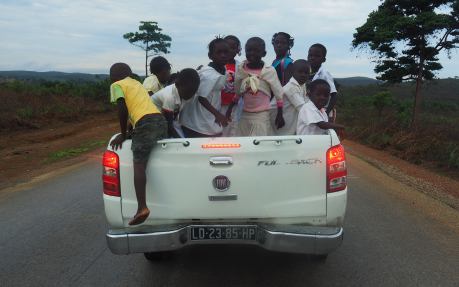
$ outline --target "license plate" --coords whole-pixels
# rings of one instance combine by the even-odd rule
[[[190,239],[193,240],[256,240],[256,226],[192,226],[190,230]]]

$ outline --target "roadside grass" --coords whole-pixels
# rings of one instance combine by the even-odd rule
[[[338,115],[337,122],[346,125],[346,134],[348,138],[380,150],[385,150],[400,158],[416,164],[425,166],[455,179],[459,179],[459,124],[459,98],[449,95],[442,97],[437,94],[425,94],[422,107],[422,113],[416,128],[410,127],[412,111],[412,98],[404,92],[399,92],[393,89],[372,85],[372,86],[349,89],[343,87],[341,92],[343,97],[339,99],[337,107]]]
[[[79,146],[66,149],[54,152],[49,154],[47,158],[45,159],[45,163],[50,163],[65,159],[66,159],[78,156],[84,153],[98,148],[106,145],[108,141],[104,140],[94,140],[96,141],[91,141],[84,143]]]

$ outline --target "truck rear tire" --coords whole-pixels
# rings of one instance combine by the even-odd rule
[[[315,255],[311,255],[311,259],[313,262],[320,263],[325,263],[327,259],[328,255],[329,254],[313,254]]]
[[[152,262],[156,262],[161,261],[170,257],[170,252],[162,251],[164,252],[145,252],[144,255],[146,259]]]

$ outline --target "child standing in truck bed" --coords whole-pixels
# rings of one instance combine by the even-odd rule
[[[293,76],[292,76],[287,84],[283,87],[284,95],[284,100],[283,115],[285,122],[285,126],[279,129],[273,129],[275,135],[292,135],[296,134],[298,114],[303,105],[309,100],[306,95],[306,86],[305,84],[308,79],[310,71],[310,64],[305,60],[300,59],[295,61],[291,66]],[[274,124],[274,116],[272,113],[271,118],[272,124]]]
[[[114,63],[110,69],[110,77],[112,84],[110,88],[112,103],[117,103],[121,132],[109,143],[113,150],[122,149],[122,143],[127,139],[127,123],[128,119],[134,128],[132,134],[132,140],[131,149],[133,153],[134,179],[135,190],[138,203],[138,208],[134,217],[129,223],[129,225],[135,225],[143,223],[148,217],[150,212],[146,204],[146,168],[150,153],[157,141],[167,137],[167,124],[160,112],[152,102],[147,92],[144,88],[141,83],[131,78],[132,71],[128,65],[124,63]]]
[[[173,138],[183,137],[183,131],[181,130],[177,121],[181,110],[187,101],[190,101],[198,89],[200,81],[198,73],[193,69],[187,68],[178,73],[174,84],[168,86],[154,94],[151,98],[156,107],[160,109],[168,124],[168,131],[169,137],[175,137]]]
[[[276,58],[273,62],[272,65],[275,69],[280,82],[282,86],[285,86],[289,81],[292,75],[292,70],[291,64],[293,64],[293,60],[290,57],[290,51],[294,44],[294,39],[287,33],[283,32],[279,32],[274,34],[271,41],[274,48],[276,54]]]
[[[326,60],[327,50],[325,46],[321,44],[317,43],[311,46],[308,51],[308,62],[310,63],[312,72],[311,71],[310,80],[313,81],[319,79],[323,79],[329,84],[330,88],[330,98],[328,102],[325,107],[327,115],[332,118],[335,117],[332,112],[336,103],[337,97],[337,91],[334,82],[333,78],[329,72],[324,68],[323,64]]]
[[[309,89],[310,93],[309,96],[310,100],[302,106],[298,116],[297,131],[297,135],[315,135],[326,134],[328,129],[335,129],[340,135],[345,126],[328,122],[328,117],[325,111],[325,106],[329,100],[330,94],[330,87],[327,81],[322,79],[318,79],[309,84]]]
[[[143,85],[148,92],[150,96],[157,92],[163,88],[167,85],[170,77],[171,67],[170,63],[163,57],[157,56],[152,59],[150,63],[150,69],[151,75],[144,80]]]
[[[221,113],[225,116],[228,109],[232,102],[235,95],[234,84],[236,69],[239,62],[234,58],[238,55],[240,55],[241,47],[240,39],[233,35],[229,35],[224,38],[227,42],[230,49],[230,53],[227,65],[225,65],[227,78],[226,84],[221,92]],[[222,135],[223,137],[236,136],[237,127],[240,117],[242,106],[242,97],[234,109],[231,116],[231,122],[228,123],[228,126],[224,127]]]
[[[228,43],[222,38],[217,37],[208,44],[209,49],[208,56],[212,61],[208,65],[199,69],[200,85],[195,97],[189,103],[185,104],[180,114],[179,119],[183,131],[186,137],[217,137],[222,135],[222,128],[228,125],[228,118],[220,112],[221,108],[221,90],[223,89],[227,79],[225,65],[228,61],[229,51]]]
[[[247,59],[239,65],[236,72],[235,85],[235,89],[236,95],[232,104],[228,110],[227,116],[229,116],[233,107],[238,101],[240,96],[244,98],[243,110],[238,129],[238,136],[266,136],[271,133],[270,114],[270,103],[271,93],[273,93],[277,101],[277,113],[275,121],[276,128],[280,128],[284,125],[284,121],[282,113],[283,101],[283,91],[275,70],[272,66],[266,64],[261,60],[266,54],[265,42],[260,37],[252,37],[246,42],[245,49]]]

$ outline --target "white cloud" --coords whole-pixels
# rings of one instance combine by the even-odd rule
[[[144,73],[144,54],[140,49],[131,45],[121,37],[124,33],[137,30],[140,21],[156,20],[165,33],[172,37],[171,54],[166,55],[175,68],[194,67],[207,62],[207,44],[217,34],[233,34],[238,36],[242,42],[255,35],[265,38],[268,52],[265,61],[270,62],[274,57],[270,40],[273,33],[284,30],[295,37],[295,45],[292,51],[293,58],[305,58],[309,45],[318,42],[324,43],[329,51],[327,66],[333,75],[342,76],[359,74],[373,76],[372,65],[365,54],[356,60],[358,53],[350,51],[350,44],[355,28],[364,23],[368,14],[380,4],[380,0],[337,0],[313,1],[309,0],[257,1],[234,0],[229,2],[217,0],[185,1],[143,1],[125,2],[104,0],[78,1],[41,0],[35,1],[0,1],[0,19],[2,44],[0,48],[0,70],[15,69],[42,70],[47,69],[54,70],[88,72],[105,72],[113,62],[122,61],[128,62],[137,73]],[[450,62],[442,64],[446,67],[439,75],[457,75],[457,71]]]

